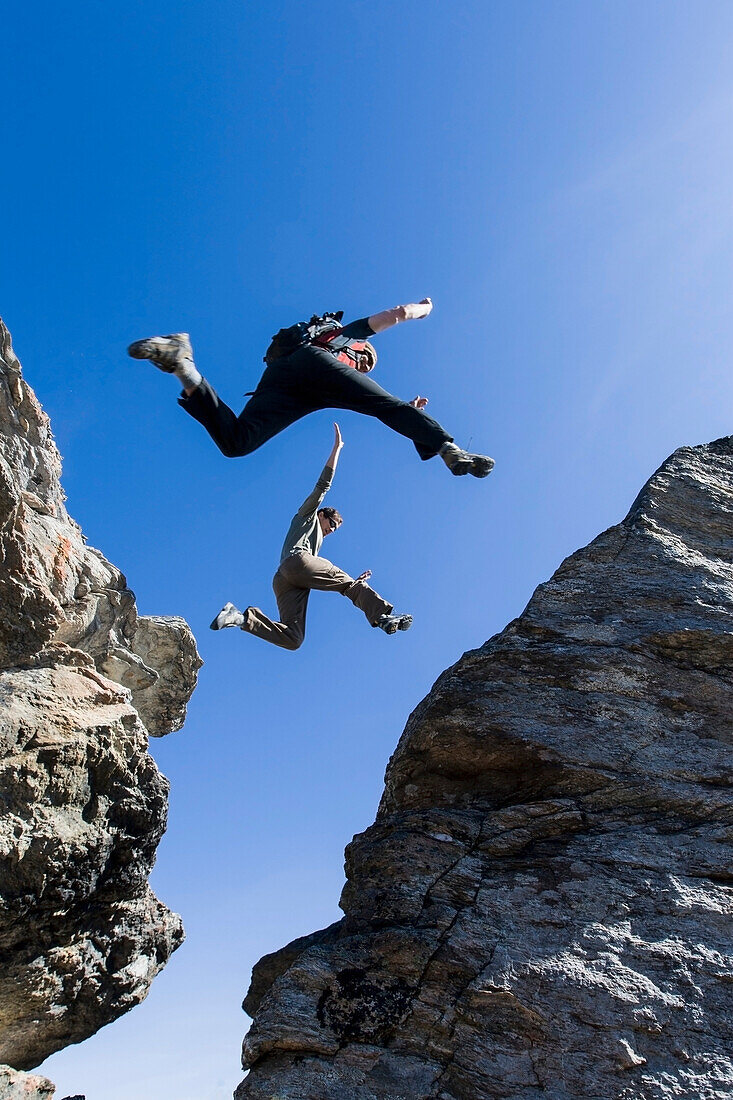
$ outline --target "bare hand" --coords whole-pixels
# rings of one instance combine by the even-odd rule
[[[429,399],[423,396],[417,395],[409,404],[416,408],[420,410],[424,409],[427,404]]]
[[[372,577],[372,572],[369,568],[359,575],[356,579],[356,581],[365,581]]]
[[[334,422],[335,435],[334,448],[340,450],[344,446],[343,441],[340,429],[338,423]]]

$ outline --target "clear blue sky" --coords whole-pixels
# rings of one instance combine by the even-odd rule
[[[53,420],[71,512],[94,544],[125,572],[143,613],[181,614],[193,625],[205,663],[184,730],[150,747],[172,786],[170,822],[152,882],[161,899],[183,914],[189,938],[156,982],[144,1006],[43,1066],[60,1090],[95,1100],[225,1100],[239,1080],[239,1045],[248,1022],[239,1008],[254,960],[337,917],[344,843],[373,820],[385,765],[408,715],[443,669],[508,623],[565,555],[623,516],[643,481],[672,449],[731,431],[733,6],[714,0],[487,0],[368,2],[220,0],[30,3],[7,12],[3,28],[3,247],[0,306],[30,381]],[[331,499],[347,520],[326,547],[353,574],[372,567],[375,587],[416,618],[412,632],[391,638],[369,629],[345,599],[315,595],[304,649],[290,655],[233,630],[213,635],[207,625],[225,599],[275,610],[270,586],[284,530],[329,453],[332,414],[316,413],[246,459],[227,461],[175,403],[176,383],[124,354],[129,341],[157,331],[190,330],[200,367],[234,406],[255,386],[270,333],[315,311],[343,308],[351,318],[430,294],[434,316],[380,336],[378,380],[404,398],[427,393],[433,414],[459,439],[496,457],[490,480],[453,479],[440,462],[420,463],[410,444],[363,417],[340,415],[346,445]]]

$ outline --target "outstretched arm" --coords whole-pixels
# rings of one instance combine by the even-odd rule
[[[314,488],[298,510],[298,516],[305,517],[317,511],[331,485],[341,450],[343,446],[343,442],[338,424],[334,423],[335,437],[333,448],[324,468]]]
[[[428,297],[417,303],[412,303],[395,307],[373,315],[368,318],[369,325],[375,334],[383,331],[403,321],[420,319],[428,316],[432,310],[433,306],[432,300]]]
[[[329,467],[335,472],[338,461],[343,445],[343,441],[338,423],[334,422],[335,437],[333,447],[330,455],[326,463],[326,467]]]

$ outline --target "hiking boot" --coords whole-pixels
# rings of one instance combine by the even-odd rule
[[[378,619],[374,625],[378,627],[388,634],[393,634],[399,630],[404,631],[408,630],[411,626],[414,618],[408,614],[383,614]]]
[[[456,476],[461,476],[469,473],[475,477],[482,478],[488,476],[494,467],[495,463],[493,459],[487,456],[467,452],[453,443],[445,443],[440,449],[439,453],[449,470]]]
[[[164,336],[156,336],[134,342],[128,347],[128,354],[135,359],[147,359],[153,362],[158,368],[167,373],[172,373],[186,360],[193,362],[192,348],[188,333],[175,333]]]
[[[245,615],[234,606],[232,602],[227,602],[209,626],[213,630],[218,630],[230,627],[241,627],[245,620]]]

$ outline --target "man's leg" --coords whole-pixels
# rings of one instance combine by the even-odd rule
[[[225,457],[238,457],[251,453],[285,428],[312,410],[296,395],[283,390],[265,390],[257,392],[245,406],[241,414],[237,416],[230,407],[223,402],[205,378],[191,393],[179,398],[179,403],[190,415],[204,426]]]
[[[273,585],[281,621],[274,622],[258,608],[249,607],[242,613],[228,603],[210,625],[217,630],[229,626],[238,626],[245,631],[283,648],[297,650],[304,640],[307,604],[310,590],[336,591],[345,596],[364,613],[370,625],[379,627],[389,634],[409,629],[413,618],[409,615],[392,615],[393,607],[360,578],[354,579],[327,560],[305,553],[289,555],[281,565],[273,580]]]
[[[279,571],[285,581],[299,590],[303,588],[322,591],[335,591],[345,596],[358,608],[363,611],[370,625],[374,626],[383,615],[390,615],[394,606],[386,601],[362,580],[356,580],[326,559],[305,553],[291,554],[282,564]]]
[[[487,476],[494,467],[494,461],[490,457],[465,451],[456,445],[440,424],[414,405],[401,401],[382,388],[369,377],[334,359],[328,352],[309,347],[290,357],[295,360],[299,357],[302,376],[318,399],[318,407],[344,408],[377,418],[389,427],[412,440],[422,460],[439,454],[454,475],[469,474],[481,478]]]
[[[335,360],[326,352],[319,354],[329,358],[321,362],[318,397],[328,407],[346,409],[374,417],[396,432],[411,439],[421,459],[425,460],[437,455],[444,443],[451,443],[453,439],[438,422],[424,412],[390,394],[369,377]]]
[[[292,588],[290,594],[282,600],[281,614],[284,621],[274,622],[257,607],[247,607],[244,612],[240,611],[230,602],[226,603],[210,625],[212,630],[220,630],[229,627],[236,627],[281,647],[291,650],[298,649],[304,640],[305,624],[305,614],[309,590]]]
[[[295,651],[301,646],[304,639],[307,606],[309,594],[308,589],[295,586],[283,577],[279,569],[272,581],[280,616],[280,622],[273,621],[258,608],[249,606],[242,614],[244,619],[241,629],[280,647]]]
[[[228,457],[237,457],[250,453],[291,424],[317,407],[309,403],[309,391],[301,389],[298,368],[286,359],[267,367],[252,398],[238,417],[218,396],[213,388],[196,369],[188,333],[178,333],[165,336],[156,336],[137,341],[127,349],[132,358],[150,360],[162,371],[176,376],[185,390],[178,400],[182,407],[205,427],[223,454]]]

